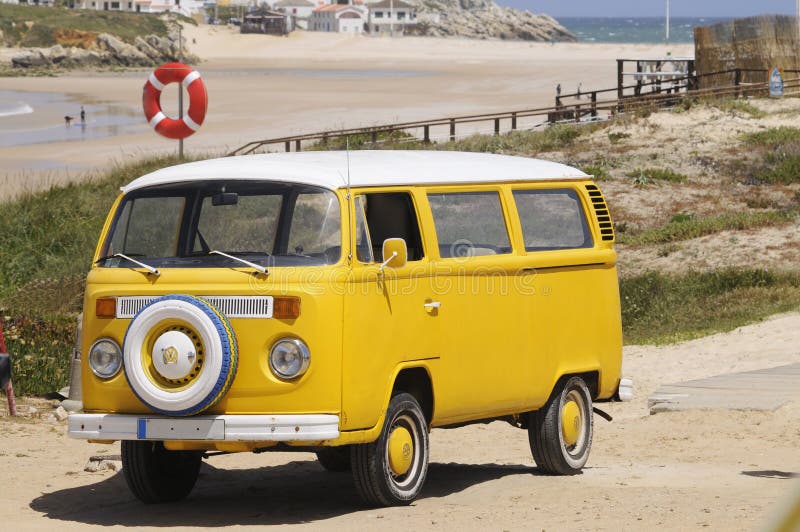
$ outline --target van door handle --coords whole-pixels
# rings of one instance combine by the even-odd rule
[[[423,304],[424,308],[430,311],[433,310],[437,310],[441,308],[441,302],[437,301],[434,301]]]

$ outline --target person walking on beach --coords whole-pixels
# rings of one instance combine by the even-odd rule
[[[86,120],[86,114],[84,108],[84,106],[81,106],[80,115],[80,120],[82,124],[85,124]]]
[[[556,88],[557,97],[559,97],[561,96],[562,88],[560,83],[559,83]]]
[[[582,82],[581,84],[580,81],[577,87],[577,91],[576,96],[577,94],[577,99],[581,99]]]

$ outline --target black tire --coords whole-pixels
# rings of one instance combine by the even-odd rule
[[[167,451],[161,442],[143,441],[121,441],[121,448],[124,476],[131,491],[138,499],[147,504],[175,502],[183,499],[191,492],[197,480],[203,455],[203,451]]]
[[[343,472],[351,470],[351,451],[349,446],[339,446],[337,447],[328,447],[321,449],[316,452],[317,459],[324,469],[331,472]]]
[[[539,469],[545,473],[559,475],[573,475],[579,473],[588,460],[593,434],[593,415],[591,394],[584,380],[580,377],[571,377],[564,384],[548,401],[540,410],[531,412],[528,429],[529,441],[533,457]],[[575,421],[579,426],[575,428],[572,436],[573,442],[566,441],[562,424],[564,408],[568,402],[574,402],[580,413],[580,419]]]
[[[429,454],[428,428],[426,419],[416,399],[408,393],[401,393],[392,397],[388,407],[383,428],[377,440],[367,444],[351,445],[351,460],[353,475],[356,488],[362,499],[368,504],[378,506],[395,506],[408,505],[417,498],[424,484],[427,474]],[[397,429],[405,429],[410,437],[411,445],[410,465],[407,471],[397,475],[392,469],[389,457],[389,439]],[[407,447],[403,447],[404,454]]]

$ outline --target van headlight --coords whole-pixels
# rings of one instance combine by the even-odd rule
[[[284,338],[279,340],[272,346],[269,356],[269,361],[270,367],[274,374],[280,378],[287,379],[292,379],[300,376],[306,372],[310,363],[310,353],[306,344],[301,340],[294,338]]]
[[[122,355],[121,350],[118,344],[109,338],[103,338],[96,341],[89,349],[88,360],[91,370],[99,377],[105,379],[109,379],[118,373],[122,364]]]

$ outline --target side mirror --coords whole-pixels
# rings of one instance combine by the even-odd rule
[[[408,257],[407,246],[405,240],[401,238],[390,238],[383,241],[382,252],[383,262],[380,268],[382,270],[386,267],[397,268],[401,268],[407,263]]]

